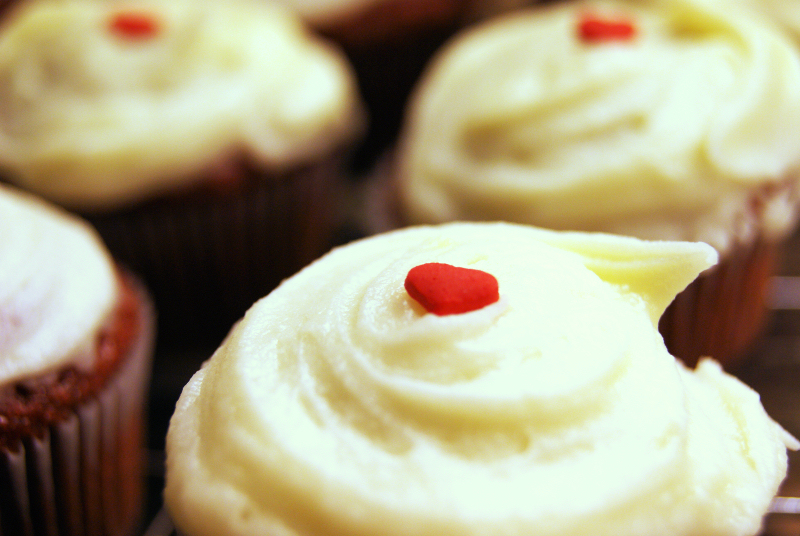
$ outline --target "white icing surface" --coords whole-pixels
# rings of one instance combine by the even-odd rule
[[[748,4],[769,18],[789,32],[794,39],[800,42],[800,3],[795,0],[738,0],[745,4]],[[721,0],[720,1],[727,2],[732,0]]]
[[[106,319],[117,298],[117,286],[114,265],[93,229],[83,222],[31,197],[0,185],[0,305],[0,386],[32,377],[37,377],[69,364],[84,367],[92,366],[98,329]]]

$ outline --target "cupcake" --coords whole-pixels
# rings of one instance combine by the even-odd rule
[[[700,356],[711,355],[731,369],[743,359],[763,324],[768,280],[783,242],[796,223],[800,156],[800,58],[788,38],[736,6],[688,0],[670,2],[559,2],[496,18],[457,37],[433,61],[415,93],[395,156],[394,169],[401,222],[415,224],[462,220],[505,220],[562,230],[599,231],[650,239],[704,241],[717,249],[722,261],[694,282],[662,317],[661,330],[672,353],[694,364]]]
[[[701,243],[651,242],[605,234],[564,233],[505,223],[458,223],[427,227],[412,227],[356,241],[331,252],[283,283],[249,311],[183,390],[167,434],[166,505],[181,535],[317,535],[510,535],[755,534],[786,470],[787,448],[800,444],[766,415],[756,393],[708,359],[692,371],[669,355],[655,327],[659,316],[676,293],[717,259],[713,248]]]
[[[44,0],[20,3],[0,30],[0,95],[5,104],[0,121],[0,177],[82,214],[96,226],[116,258],[144,276],[158,303],[164,336],[191,325],[193,335],[227,330],[231,322],[280,281],[331,247],[338,223],[343,162],[363,125],[364,117],[350,66],[340,51],[309,33],[297,17],[278,5],[240,0],[221,2],[188,0],[109,2]]]
[[[143,508],[143,461],[144,411],[154,332],[154,312],[148,296],[141,284],[112,260],[94,231],[86,223],[31,196],[0,185],[0,419],[0,533],[7,535],[86,535],[115,536],[132,535],[138,526]]]
[[[357,73],[361,92],[368,106],[371,120],[368,135],[364,137],[355,161],[355,170],[360,174],[368,173],[375,160],[393,141],[399,128],[406,99],[426,63],[434,52],[457,30],[479,19],[535,2],[534,0],[278,0],[295,11],[314,29],[340,44],[346,52]]]

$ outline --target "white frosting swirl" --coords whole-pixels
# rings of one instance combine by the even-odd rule
[[[136,0],[117,2],[43,0],[22,5],[0,33],[0,168],[21,186],[67,205],[82,209],[111,208],[182,187],[220,158],[243,150],[257,162],[276,169],[299,165],[314,159],[349,140],[362,120],[353,74],[343,55],[315,38],[287,10],[267,2],[183,0]],[[112,27],[119,13],[143,15],[154,21],[153,31],[133,39]]]
[[[166,503],[181,532],[190,536],[215,535],[500,535],[753,534],[786,469],[786,445],[792,441],[765,413],[756,395],[709,360],[695,374],[681,367],[667,352],[655,326],[662,311],[677,292],[717,258],[706,244],[652,243],[607,235],[560,234],[511,224],[452,224],[439,227],[411,228],[357,242],[334,251],[287,281],[252,307],[222,345],[184,389],[168,432]],[[404,292],[403,281],[410,268],[431,261],[484,270],[498,278],[501,300],[476,311],[448,316],[428,314]]]
[[[92,365],[98,329],[107,318],[117,298],[117,287],[114,265],[95,232],[84,222],[45,204],[34,198],[0,185],[0,323],[0,385],[7,385],[31,377],[44,375],[68,364],[84,367]]]
[[[786,36],[730,2],[724,6],[692,0],[663,2],[562,2],[530,9],[479,26],[454,40],[431,65],[412,103],[398,153],[400,187],[409,221],[418,223],[458,220],[509,220],[551,228],[620,233],[648,239],[700,240],[726,251],[737,239],[745,241],[760,233],[775,237],[785,233],[794,225],[797,200],[794,186],[800,160],[800,58]],[[579,39],[577,27],[587,11],[604,19],[629,21],[635,28],[634,38],[593,43]],[[754,196],[761,194],[767,206],[761,215],[753,210]]]

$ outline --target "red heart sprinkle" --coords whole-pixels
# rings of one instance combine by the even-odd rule
[[[150,12],[118,12],[112,17],[109,23],[109,28],[120,36],[131,39],[137,40],[146,39],[154,36],[159,30],[159,25],[157,20]]]
[[[623,18],[617,19],[604,18],[596,15],[586,13],[582,18],[578,25],[578,32],[581,39],[586,42],[596,42],[616,40],[630,40],[635,36],[636,30],[632,22]]]
[[[480,309],[499,300],[499,291],[497,279],[493,275],[479,270],[459,267],[441,263],[426,263],[413,268],[408,272],[404,285],[408,294],[429,312],[440,316],[470,312]]]

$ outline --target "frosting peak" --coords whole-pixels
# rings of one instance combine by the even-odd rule
[[[507,224],[455,224],[404,229],[338,248],[288,280],[250,309],[219,349],[185,388],[168,431],[166,502],[179,528],[192,536],[219,534],[475,535],[550,534],[681,534],[754,533],[785,469],[787,437],[743,386],[709,362],[698,375],[686,370],[668,354],[655,327],[658,314],[682,287],[717,260],[714,250],[705,244],[646,242],[608,235],[562,234]],[[462,314],[437,316],[418,306],[403,287],[409,270],[429,261],[484,271],[498,278],[500,300]]]

